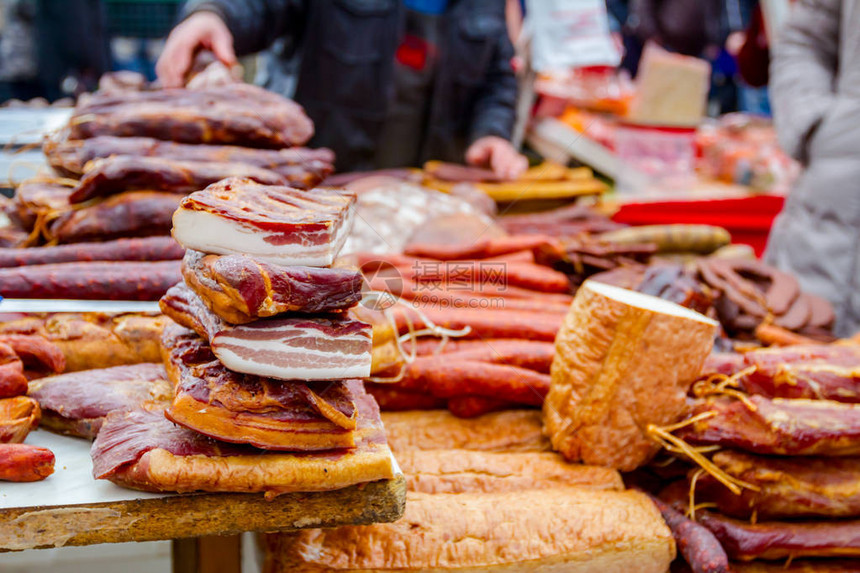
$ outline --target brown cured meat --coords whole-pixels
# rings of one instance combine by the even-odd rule
[[[367,393],[374,397],[381,410],[385,412],[396,411],[425,410],[431,410],[445,407],[447,401],[425,393],[398,389],[395,384],[379,384],[366,382],[365,386]]]
[[[24,396],[18,396],[10,398],[0,399],[0,443],[22,443],[31,430],[35,429],[39,425],[41,413],[39,403],[34,399]]]
[[[69,123],[71,139],[86,139],[101,135],[125,136],[141,136],[184,143],[230,144],[249,147],[278,148],[302,145],[313,135],[313,125],[300,106],[292,101],[260,88],[245,83],[196,90],[172,89],[126,93],[119,95],[95,94],[79,104]]]
[[[442,309],[429,306],[420,308],[421,312],[437,326],[457,330],[469,328],[469,332],[465,334],[465,338],[475,339],[498,338],[510,338],[549,342],[553,341],[564,319],[564,315],[519,311],[489,312],[484,309]],[[424,329],[428,326],[415,309],[397,307],[392,309],[399,333],[404,334],[409,331],[409,317],[414,330]]]
[[[20,359],[28,372],[43,374],[48,373],[60,373],[66,368],[66,361],[61,349],[43,336],[20,334],[5,334],[0,334],[0,342],[9,346]]]
[[[734,451],[723,451],[713,455],[714,464],[731,476],[758,487],[759,491],[744,488],[740,495],[735,495],[709,475],[701,475],[697,481],[696,501],[716,503],[719,511],[724,514],[745,519],[755,515],[760,520],[811,517],[837,518],[860,517],[860,458],[817,458],[813,457],[791,458],[753,455]]]
[[[210,343],[212,351],[225,366],[233,371],[286,380],[326,380],[370,376],[372,362],[372,326],[353,318],[349,314],[303,315],[262,319],[243,325],[229,325],[207,308],[199,296],[181,283],[170,289],[160,301],[161,310],[178,323],[193,330]]]
[[[860,557],[860,521],[780,522],[776,521],[760,522],[755,524],[726,517],[710,512],[697,512],[697,520],[715,535],[731,559],[741,561],[748,561],[757,559],[768,560],[782,560],[790,558],[829,557]]]
[[[70,210],[69,197],[73,191],[73,187],[49,180],[36,178],[24,181],[16,188],[12,203],[14,217],[27,231],[32,231],[40,217],[49,217]]]
[[[490,239],[467,245],[437,245],[411,244],[405,251],[406,255],[446,261],[455,260],[486,259],[526,250],[538,249],[549,245],[557,245],[557,241],[551,237],[536,235],[526,235],[524,236],[513,236]]]
[[[860,405],[839,403],[827,400],[808,400],[770,399],[755,395],[748,398],[749,405],[734,398],[708,398],[697,401],[693,409],[693,415],[710,413],[710,417],[704,418],[676,432],[676,436],[692,443],[703,445],[718,445],[760,454],[794,456],[860,456]]]
[[[89,161],[120,155],[164,158],[181,161],[232,163],[241,163],[274,171],[286,179],[289,185],[298,188],[313,188],[333,171],[334,153],[328,149],[293,148],[272,150],[258,149],[225,145],[187,144],[141,137],[123,137],[101,136],[83,140],[47,140],[43,145],[43,149],[51,166],[61,174],[78,178],[84,173],[84,167]]]
[[[651,497],[653,501],[660,511],[664,520],[673,533],[678,549],[693,573],[729,573],[731,570],[728,557],[713,533],[703,526],[687,518],[661,500]]]
[[[169,401],[173,396],[173,390],[162,364],[142,363],[102,369],[74,372],[39,379],[29,384],[29,395],[39,401],[42,408],[42,426],[61,433],[91,439],[95,438],[106,416],[114,410],[130,410],[147,401]]]
[[[797,280],[791,275],[759,262],[743,260],[731,260],[711,258],[700,262],[699,271],[708,284],[721,292],[741,308],[745,313],[762,318],[769,312],[778,315],[784,315],[789,310],[801,293]]]
[[[313,452],[267,452],[248,446],[218,442],[201,434],[171,423],[159,407],[151,407],[130,412],[114,412],[108,416],[91,450],[94,476],[99,479],[107,479],[126,487],[148,491],[181,492],[203,491],[220,492],[265,492],[268,497],[289,492],[328,491],[360,483],[394,478],[393,458],[387,445],[377,406],[364,392],[359,382],[356,388],[357,424],[354,448]]]
[[[186,248],[214,254],[226,254],[243,253],[269,263],[284,265],[331,266],[352,227],[356,194],[333,189],[320,189],[305,191],[283,186],[265,186],[246,179],[230,178],[211,185],[204,190],[193,193],[183,200],[173,219],[173,236]]]
[[[712,352],[705,361],[702,371],[702,378],[706,378],[711,375],[718,374],[729,376],[741,371],[745,368],[745,359],[743,354],[731,352]]]
[[[747,392],[768,397],[822,399],[853,403],[860,403],[860,346],[847,344],[829,345],[813,345],[790,347],[783,349],[765,349],[752,351],[745,355],[745,365],[756,369],[740,381]]]
[[[521,404],[511,402],[482,396],[459,396],[448,399],[447,406],[448,410],[457,417],[464,418],[476,418],[492,412],[521,408]]]
[[[347,269],[290,266],[286,267],[260,262],[246,255],[211,255],[189,250],[183,261],[182,271],[187,285],[197,293],[210,309],[223,319],[232,324],[243,324],[262,317],[269,317],[288,312],[315,313],[347,310],[359,302],[362,296],[362,277],[359,272]]]
[[[95,205],[64,213],[49,224],[45,234],[49,240],[60,244],[112,240],[120,238],[157,236],[169,236],[172,225],[172,216],[181,201],[181,197],[173,194],[153,191],[135,191],[124,193],[111,197]]]
[[[92,261],[150,261],[179,260],[184,256],[185,250],[169,236],[111,240],[95,243],[64,245],[23,249],[19,248],[0,248],[0,268],[50,264]]]
[[[11,298],[76,299],[95,300],[129,300],[152,301],[157,300],[173,285],[181,280],[180,261],[142,262],[110,262],[98,261],[40,265],[0,269],[0,296]]]
[[[133,313],[123,314],[91,313],[57,313],[41,317],[35,316],[0,323],[0,336],[11,334],[39,335],[59,349],[65,360],[65,372],[70,372],[146,362],[161,362],[160,339],[163,327],[172,321],[167,317]]]
[[[789,562],[765,562],[761,561],[743,562],[732,562],[732,572],[737,573],[860,573],[860,559],[833,559],[811,560],[799,560],[793,559]]]
[[[243,177],[263,184],[272,185],[285,184],[285,179],[275,172],[251,165],[236,163],[194,162],[161,158],[126,156],[113,156],[108,158],[96,160],[88,164],[84,175],[77,186],[69,197],[70,203],[80,203],[94,198],[112,195],[123,191],[147,189],[181,194],[185,194],[200,190],[215,182],[228,177]]]
[[[0,398],[7,398],[26,394],[27,390],[27,379],[24,373],[24,368],[21,360],[9,344],[0,343]]]
[[[262,377],[240,374],[227,369],[213,354],[208,344],[190,331],[178,326],[172,326],[165,329],[162,341],[168,374],[175,387],[175,398],[165,414],[173,421],[208,436],[228,442],[243,443],[266,449],[306,451],[355,446],[356,407],[361,381],[327,381],[319,384],[293,382],[286,384]]]
[[[445,353],[444,360],[452,362],[463,361],[475,361],[506,365],[531,370],[545,374],[549,374],[555,352],[554,344],[547,342],[524,340],[510,341],[499,340],[495,341],[482,341],[484,346],[477,346],[471,349],[454,350]]]
[[[51,451],[45,448],[24,444],[10,443],[8,444],[0,444],[0,481],[25,482],[41,481],[53,473],[55,457]]]
[[[393,385],[400,389],[428,393],[440,398],[452,398],[468,395],[482,396],[530,406],[541,406],[546,395],[549,390],[550,380],[548,375],[508,365],[462,360],[454,361],[447,355],[438,357],[426,356],[418,358],[406,367],[402,380]]]

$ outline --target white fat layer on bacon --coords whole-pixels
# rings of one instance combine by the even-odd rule
[[[352,209],[347,210],[343,223],[336,229],[333,238],[326,243],[315,245],[305,241],[283,245],[272,244],[266,241],[266,237],[276,237],[281,234],[262,230],[253,225],[223,218],[207,212],[179,208],[173,215],[173,236],[183,247],[213,254],[246,254],[263,261],[284,266],[297,265],[320,267],[330,266],[342,247],[353,225],[353,214]]]
[[[225,367],[233,371],[284,380],[332,380],[348,378],[362,378],[370,376],[372,357],[370,339],[367,332],[344,336],[332,337],[315,330],[302,334],[297,340],[306,341],[311,338],[318,348],[293,347],[290,342],[300,330],[296,329],[288,331],[289,336],[279,337],[275,334],[270,340],[250,340],[242,337],[242,326],[218,334],[211,342],[211,349]],[[348,343],[360,343],[367,350],[359,353],[350,353],[342,351]],[[298,364],[311,358],[314,364]]]

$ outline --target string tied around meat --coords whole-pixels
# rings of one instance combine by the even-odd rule
[[[408,331],[402,335],[395,336],[394,341],[396,350],[402,362],[399,372],[393,377],[369,377],[368,381],[380,383],[394,383],[403,380],[407,367],[417,358],[417,339],[421,336],[434,336],[440,338],[440,348],[444,346],[450,338],[459,338],[467,335],[472,331],[470,326],[458,330],[446,328],[436,324],[419,309],[409,304],[399,297],[390,293],[377,291],[370,291],[364,295],[362,302],[371,304],[385,301],[385,307],[382,311],[384,316],[391,326],[394,332],[399,333],[396,319],[392,310],[399,305],[411,311],[403,313]],[[410,313],[415,313],[425,328],[417,330]],[[410,349],[408,353],[404,348],[405,342],[411,342]]]
[[[752,411],[757,409],[755,405],[744,392],[740,390],[740,380],[756,371],[757,367],[753,365],[733,374],[729,376],[720,373],[714,374],[703,380],[700,380],[694,383],[691,389],[694,396],[698,398],[719,395],[732,397],[741,401],[746,407]]]
[[[693,446],[671,433],[678,430],[715,416],[715,412],[709,411],[698,414],[678,423],[661,427],[650,423],[646,428],[646,434],[663,448],[672,453],[683,455],[729,489],[734,495],[739,495],[744,488],[753,491],[759,491],[759,487],[730,475],[711,461],[705,454],[716,450],[712,447],[706,447],[702,448]]]

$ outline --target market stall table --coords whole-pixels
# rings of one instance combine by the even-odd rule
[[[268,502],[262,494],[233,493],[169,494],[149,493],[125,489],[105,480],[93,480],[89,441],[37,430],[28,437],[26,443],[51,449],[56,455],[55,473],[44,481],[28,483],[1,483],[0,488],[0,552],[64,546],[135,541],[174,540],[173,571],[180,572],[240,571],[239,541],[241,532],[284,531],[313,527],[328,527],[396,520],[404,509],[406,480],[400,472],[394,480],[368,483],[329,492],[283,494]]]

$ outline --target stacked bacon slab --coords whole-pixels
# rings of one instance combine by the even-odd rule
[[[742,355],[713,355],[706,368],[709,375],[692,388],[695,400],[691,421],[673,433],[689,445],[717,451],[709,455],[712,472],[691,471],[686,480],[670,485],[660,496],[679,507],[685,507],[690,496],[707,509],[696,511],[696,521],[712,532],[730,559],[740,562],[761,561],[802,563],[806,559],[822,559],[809,562],[809,570],[827,570],[831,563],[825,559],[855,558],[851,570],[860,569],[860,368],[860,346],[846,341],[829,344],[812,344],[754,350]]]
[[[41,176],[22,183],[5,209],[11,222],[0,234],[0,295],[15,298],[56,298],[156,300],[180,278],[179,263],[184,251],[169,237],[173,214],[183,196],[229,176],[246,177],[262,183],[311,189],[333,171],[334,154],[329,150],[301,148],[313,134],[313,125],[299,104],[251,85],[234,84],[212,88],[161,90],[146,89],[118,94],[101,92],[82,97],[67,127],[49,138],[43,146],[48,162],[62,178]]]
[[[174,236],[187,250],[182,269],[184,280],[169,290],[160,302],[163,312],[179,324],[166,327],[162,339],[164,364],[175,393],[168,407],[155,406],[107,416],[93,447],[95,475],[135,488],[162,491],[263,491],[269,494],[334,489],[361,482],[394,477],[377,405],[365,392],[361,378],[371,374],[371,326],[352,318],[348,311],[361,299],[362,277],[358,271],[330,267],[348,232],[355,195],[323,188],[310,192],[283,186],[266,186],[249,179],[230,178],[185,197],[174,216]]]

